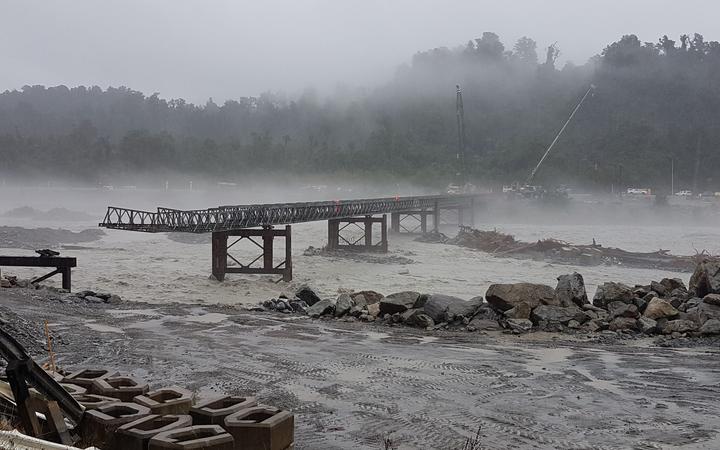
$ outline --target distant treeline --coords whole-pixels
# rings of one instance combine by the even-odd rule
[[[22,90],[0,93],[0,172],[5,175],[51,175],[101,184],[127,174],[163,171],[208,175],[230,180],[268,169],[313,174],[345,173],[362,177],[401,177],[416,182],[447,184],[457,171],[455,156],[457,137],[455,110],[455,84],[463,88],[467,139],[467,171],[471,179],[482,184],[498,184],[525,179],[589,84],[597,86],[538,175],[538,182],[604,189],[631,186],[669,189],[670,165],[674,161],[677,188],[720,191],[720,43],[706,42],[700,34],[680,36],[678,43],[664,36],[656,43],[643,43],[634,35],[623,36],[585,64],[556,67],[557,48],[542,49],[540,59],[535,41],[523,37],[509,50],[494,33],[488,33],[455,49],[438,48],[416,54],[385,86],[369,91],[339,90],[324,100],[310,91],[292,100],[271,93],[215,104],[211,99],[202,107],[177,99],[169,101],[125,88],[23,86]]]

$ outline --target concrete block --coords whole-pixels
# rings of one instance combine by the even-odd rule
[[[66,391],[72,395],[80,395],[85,394],[87,393],[87,389],[78,385],[67,383],[60,383],[60,384]]]
[[[98,368],[90,368],[76,371],[63,378],[62,382],[77,385],[89,389],[95,380],[103,379],[119,375],[119,373],[115,371],[111,371],[110,369]]]
[[[225,418],[229,415],[238,411],[258,405],[255,397],[227,396],[208,400],[199,403],[190,409],[190,413],[193,418],[194,425],[223,425]]]
[[[178,387],[169,387],[152,391],[142,395],[136,396],[133,400],[134,402],[150,408],[152,413],[161,415],[172,414],[188,414],[189,410],[192,405],[192,394],[189,390]]]
[[[233,437],[218,425],[196,425],[191,427],[183,428],[165,432],[159,434],[150,439],[149,446],[149,450],[160,450],[169,449],[182,450],[189,449],[197,450],[201,449],[206,450],[234,450],[234,441]]]
[[[149,408],[134,403],[120,402],[112,402],[92,410],[86,411],[79,426],[79,433],[84,442],[107,450],[115,448],[114,436],[116,429],[122,425],[137,420],[150,414]]]
[[[133,377],[121,376],[99,379],[94,381],[91,388],[92,393],[109,397],[117,398],[124,402],[131,402],[136,396],[145,394],[149,391],[149,387],[147,383]]]
[[[99,395],[93,394],[71,394],[75,399],[79,403],[87,410],[96,409],[107,404],[120,402],[120,400],[116,398],[107,397]]]
[[[123,425],[118,428],[115,434],[115,448],[125,450],[146,450],[152,437],[164,432],[182,428],[190,427],[192,424],[192,418],[188,415],[159,415],[153,414]]]
[[[294,445],[294,415],[288,411],[269,406],[260,405],[237,412],[225,418],[225,429],[235,438],[236,450],[284,450]]]

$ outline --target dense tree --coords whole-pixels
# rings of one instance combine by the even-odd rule
[[[453,180],[456,139],[454,93],[456,83],[463,86],[466,123],[467,170],[472,180],[487,185],[525,179],[587,86],[594,83],[597,87],[537,176],[545,184],[566,182],[599,189],[632,185],[664,188],[668,183],[670,161],[674,160],[678,187],[720,190],[720,126],[720,45],[698,34],[680,36],[677,42],[665,35],[654,43],[644,43],[634,35],[622,36],[584,64],[555,68],[558,50],[553,44],[539,63],[536,41],[522,36],[508,52],[497,34],[488,32],[458,48],[437,48],[418,53],[385,85],[370,91],[341,90],[325,99],[310,90],[293,99],[269,93],[227,101],[221,106],[210,99],[201,107],[180,99],[164,100],[156,92],[148,96],[128,88],[26,86],[0,94],[0,172],[4,175],[51,174],[95,184],[128,174],[168,171],[206,175],[225,180],[238,179],[256,170],[288,170],[299,173],[398,176],[418,182],[445,184]]]

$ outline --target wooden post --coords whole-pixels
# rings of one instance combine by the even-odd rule
[[[434,215],[433,213],[434,218],[433,231],[437,233],[439,232],[440,218],[440,213],[439,202],[435,200],[434,209]]]
[[[425,234],[426,232],[427,234],[427,215],[425,212],[421,212],[420,215],[420,225],[421,233]]]

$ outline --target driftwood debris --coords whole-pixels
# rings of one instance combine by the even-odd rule
[[[492,230],[479,230],[468,227],[461,227],[457,237],[444,240],[445,243],[471,248],[490,253],[498,257],[509,257],[525,259],[542,259],[559,263],[585,265],[623,265],[631,267],[659,269],[675,271],[692,272],[700,258],[707,258],[711,256],[704,252],[690,256],[671,255],[668,250],[661,249],[654,252],[631,252],[617,248],[605,247],[596,243],[594,239],[592,244],[582,245],[571,244],[560,240],[552,239],[543,239],[533,243],[518,241],[511,235]]]

